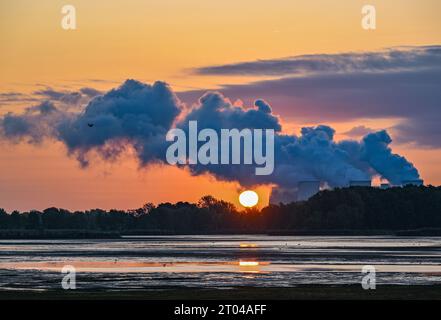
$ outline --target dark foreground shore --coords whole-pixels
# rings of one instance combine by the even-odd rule
[[[35,300],[43,299],[54,300],[107,300],[111,299],[134,300],[245,300],[257,300],[261,299],[270,300],[441,300],[441,285],[421,285],[409,286],[391,285],[379,286],[374,290],[363,290],[360,285],[332,286],[316,285],[318,286],[302,286],[286,288],[262,288],[246,287],[222,289],[195,289],[187,288],[165,289],[153,289],[138,291],[120,291],[116,292],[102,291],[59,290],[39,291],[0,291],[0,300],[26,300],[30,299]]]
[[[121,233],[116,231],[83,230],[68,229],[64,230],[0,230],[0,240],[37,240],[92,239],[100,239],[104,240],[115,239],[122,239],[126,236],[136,237],[137,236],[165,236],[184,235],[191,236],[195,233],[176,232],[171,230],[139,230],[135,232],[127,232]],[[213,232],[199,232],[198,235],[254,235],[258,234],[272,236],[406,236],[413,237],[420,236],[441,237],[441,229],[433,228],[421,228],[423,229],[405,230],[306,230],[267,230],[263,232],[260,230],[224,230]]]

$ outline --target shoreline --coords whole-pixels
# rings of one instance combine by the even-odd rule
[[[175,232],[168,230],[138,230],[129,232],[104,231],[69,229],[53,229],[37,230],[33,229],[13,230],[0,230],[0,240],[46,240],[69,239],[74,240],[78,239],[85,240],[89,239],[102,240],[114,240],[140,237],[169,236],[196,236],[235,235],[255,235],[278,236],[389,236],[410,237],[429,236],[436,237],[441,236],[441,229],[433,228],[420,228],[422,229],[400,230],[305,230],[269,230],[265,231],[249,230],[224,230],[216,232],[205,232],[196,234],[192,233],[179,232]]]
[[[261,299],[270,300],[391,300],[441,300],[441,285],[415,285],[411,286],[397,285],[377,285],[376,290],[363,290],[360,285],[304,285],[293,287],[238,287],[223,289],[207,289],[185,288],[161,289],[163,288],[127,291],[61,290],[34,291],[30,290],[0,290],[0,300],[257,300]]]

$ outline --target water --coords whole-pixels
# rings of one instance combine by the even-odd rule
[[[441,237],[353,237],[236,235],[235,236],[165,236],[127,237],[117,240],[0,240],[0,290],[42,290],[60,288],[63,275],[60,270],[67,264],[77,268],[77,289],[118,290],[158,289],[186,287],[223,288],[243,286],[274,287],[290,287],[303,284],[359,284],[363,276],[361,270],[364,265],[373,265],[376,269],[377,285],[386,284],[414,285],[431,284],[441,284]]]

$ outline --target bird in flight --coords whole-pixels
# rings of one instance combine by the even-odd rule
[[[88,125],[87,123],[88,127],[93,127],[95,125],[92,123],[88,123]]]

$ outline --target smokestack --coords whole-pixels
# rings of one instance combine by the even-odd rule
[[[414,180],[403,180],[402,183],[403,186],[413,185],[416,186],[422,186],[424,181],[420,179],[416,179]]]
[[[307,200],[320,191],[320,181],[300,181],[298,184],[298,188],[297,201],[303,201]]]
[[[371,187],[371,180],[351,180],[349,184],[349,186],[356,186]]]

